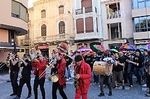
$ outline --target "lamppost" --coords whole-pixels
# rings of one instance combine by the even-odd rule
[[[11,46],[15,47],[14,48],[14,49],[13,53],[16,54],[17,54],[16,47],[16,43],[14,39],[12,37],[11,42]]]

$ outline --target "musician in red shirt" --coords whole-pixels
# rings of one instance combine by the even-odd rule
[[[35,77],[34,84],[33,90],[34,88],[34,93],[35,99],[38,99],[38,89],[37,91],[38,85],[40,85],[40,89],[42,94],[42,99],[45,99],[45,90],[44,86],[45,80],[46,70],[45,72],[47,61],[47,59],[46,61],[42,55],[38,55],[40,56],[37,56],[37,58],[33,59],[32,65],[34,68],[34,73]]]
[[[75,99],[80,99],[81,95],[82,97],[82,99],[88,99],[87,95],[90,85],[92,75],[91,73],[91,69],[89,65],[90,64],[87,64],[84,60],[81,55],[77,55],[76,57],[75,55],[75,76],[76,82],[74,82],[76,88],[76,92]]]
[[[65,71],[66,65],[66,61],[64,57],[64,55],[67,51],[67,45],[65,43],[61,43],[59,44],[57,50],[58,48],[56,55],[55,53],[56,62],[55,67],[54,65],[51,71],[52,71],[52,75],[54,73],[58,75],[58,80],[57,82],[53,82],[52,87],[52,99],[57,99],[57,95],[56,93],[58,88],[60,94],[62,97],[62,99],[68,99],[63,89],[64,88],[66,87]]]

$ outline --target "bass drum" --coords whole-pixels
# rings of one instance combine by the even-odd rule
[[[95,61],[93,65],[93,72],[98,75],[105,75],[105,72],[106,62],[100,61]]]

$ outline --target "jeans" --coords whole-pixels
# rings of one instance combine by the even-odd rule
[[[106,83],[109,89],[109,92],[112,92],[112,87],[111,80],[111,76],[106,76],[100,75],[100,89],[101,93],[104,93],[103,87],[104,81],[106,81],[105,84]]]
[[[39,85],[40,85],[40,89],[42,94],[42,99],[45,99],[45,87],[44,89],[45,78],[37,79],[39,78],[35,77],[34,84],[34,91],[35,99],[38,99],[38,88],[37,90],[38,86]]]
[[[52,88],[52,99],[57,99],[57,95],[56,94],[58,88],[59,92],[63,99],[68,99],[66,95],[63,90],[63,85],[59,85],[59,83],[57,82],[55,83],[53,83]]]
[[[10,76],[11,84],[13,89],[13,93],[17,94],[18,86],[17,80],[18,78],[18,72],[16,71],[11,71]]]

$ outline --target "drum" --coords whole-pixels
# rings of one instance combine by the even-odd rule
[[[93,70],[95,74],[100,75],[105,75],[105,72],[106,62],[100,61],[95,61],[93,65]]]

